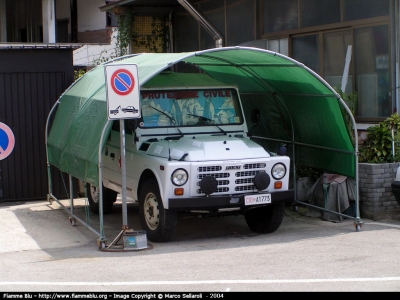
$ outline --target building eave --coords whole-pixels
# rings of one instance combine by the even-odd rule
[[[177,0],[121,0],[99,7],[100,11],[107,11],[112,12],[119,7],[130,7],[134,8],[135,14],[167,14],[176,9],[183,8]],[[198,2],[194,0],[190,2]]]
[[[83,44],[58,43],[0,43],[0,50],[21,49],[70,49],[74,50],[79,48],[83,46]]]

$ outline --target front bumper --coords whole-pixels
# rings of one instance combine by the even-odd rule
[[[182,210],[211,210],[227,208],[249,208],[255,206],[245,206],[244,197],[248,195],[256,195],[256,193],[248,193],[244,194],[228,195],[209,196],[185,198],[169,198],[169,209]],[[276,192],[271,193],[271,204],[293,202],[294,200],[294,192],[295,191],[291,190]]]

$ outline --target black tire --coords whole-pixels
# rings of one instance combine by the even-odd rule
[[[282,222],[284,215],[285,207],[284,203],[279,203],[260,207],[256,207],[249,210],[245,213],[245,219],[247,224],[252,231],[258,233],[271,233],[277,230],[280,226]]]
[[[139,199],[139,216],[142,229],[146,231],[148,240],[155,242],[166,242],[171,239],[176,229],[177,223],[177,212],[169,209],[164,209],[160,194],[159,187],[156,179],[153,178],[146,180],[140,190]]]
[[[100,198],[99,191],[100,193],[99,188],[88,183],[86,184],[87,196],[88,200],[91,211],[96,214],[99,214],[99,196]],[[117,199],[117,195],[118,193],[110,189],[106,188],[103,185],[103,215],[108,214],[112,212],[113,204]]]

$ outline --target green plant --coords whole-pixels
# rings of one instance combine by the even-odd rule
[[[75,81],[85,74],[86,73],[85,69],[80,69],[78,70],[74,70],[74,81]]]
[[[359,154],[359,162],[378,163],[395,162],[400,160],[400,147],[398,141],[398,130],[400,123],[400,119],[399,114],[395,113],[383,121],[378,124],[367,129],[367,135],[360,149]],[[392,149],[394,145],[394,156]]]
[[[99,57],[93,60],[93,65],[99,65],[108,61],[128,54],[130,44],[140,47],[146,48],[146,52],[161,53],[166,52],[168,41],[168,18],[163,16],[156,16],[152,17],[151,30],[151,34],[144,34],[141,32],[134,32],[135,24],[134,12],[132,8],[126,8],[123,14],[117,15],[118,27],[117,34],[112,36],[112,38],[115,42],[115,48],[110,55],[107,50],[100,51]]]
[[[104,50],[100,52],[99,57],[93,60],[92,64],[96,66],[111,60],[128,54],[129,48],[130,43],[132,39],[132,25],[134,21],[134,14],[132,8],[126,8],[125,13],[116,16],[118,23],[118,30],[116,34],[111,37],[115,42],[115,47],[114,52],[108,55],[108,51]]]
[[[163,16],[152,16],[151,31],[151,35],[146,35],[144,36],[139,33],[134,32],[132,36],[132,41],[134,45],[140,47],[144,47],[149,50],[149,52],[157,53],[161,53],[166,52],[168,28],[168,19]]]
[[[126,13],[117,16],[118,26],[118,33],[116,43],[116,50],[115,55],[116,57],[123,56],[127,54],[128,54],[129,47],[132,37],[132,25],[134,21],[134,13],[132,8],[128,9],[127,9]]]

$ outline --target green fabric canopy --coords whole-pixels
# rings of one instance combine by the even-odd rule
[[[273,152],[282,143],[287,144],[288,152],[296,166],[306,166],[355,178],[357,170],[357,142],[353,143],[343,112],[351,114],[346,105],[337,93],[318,75],[300,63],[288,57],[269,51],[256,48],[238,47],[227,47],[187,53],[146,53],[123,58],[98,66],[83,76],[67,89],[60,98],[50,114],[57,108],[46,143],[49,163],[72,176],[98,186],[99,149],[103,130],[106,136],[113,122],[108,122],[105,82],[105,65],[122,64],[136,64],[138,68],[139,85],[143,87],[163,83],[162,71],[173,69],[175,64],[184,63],[195,66],[213,79],[229,85],[236,85],[239,89],[247,122],[254,140]],[[259,125],[252,128],[250,117],[252,108],[260,108],[261,118]],[[351,116],[353,124],[349,124],[354,129],[354,120]],[[185,82],[188,86],[194,82]]]

